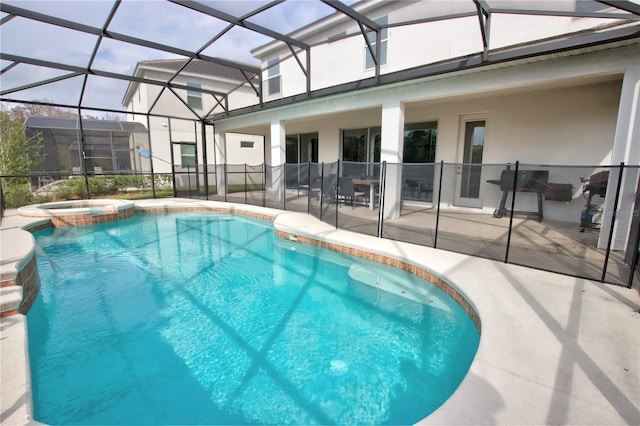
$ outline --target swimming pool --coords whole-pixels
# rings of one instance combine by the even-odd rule
[[[446,293],[405,271],[312,246],[304,246],[276,237],[271,223],[226,215],[176,213],[157,215],[139,214],[123,221],[79,228],[51,228],[34,233],[48,258],[38,258],[43,290],[28,316],[35,419],[47,423],[81,424],[256,424],[273,423],[408,424],[420,420],[437,408],[455,390],[467,371],[478,345],[479,333],[468,315]]]

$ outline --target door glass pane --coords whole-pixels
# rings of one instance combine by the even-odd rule
[[[314,139],[313,137],[310,142],[311,146],[311,152],[310,161],[314,163],[318,163],[318,138],[317,133]]]
[[[298,140],[297,136],[286,136],[286,163],[294,164],[298,163]]]
[[[181,156],[181,166],[196,166],[195,145],[187,144],[180,144]]]
[[[342,157],[343,161],[360,162],[367,162],[366,141],[367,129],[353,129],[343,131],[343,155]]]
[[[318,133],[300,134],[300,141],[301,139],[300,148],[300,162],[317,162],[318,138]]]
[[[417,123],[405,125],[404,136],[403,163],[435,163],[435,154],[437,135],[437,122],[429,122],[427,123]]]
[[[484,143],[485,135],[485,121],[472,121],[466,123],[465,129],[464,152],[463,163],[461,173],[460,197],[469,198],[479,198],[481,178],[481,167]]]
[[[381,144],[381,128],[377,127],[370,129],[370,143],[369,162],[380,162]]]

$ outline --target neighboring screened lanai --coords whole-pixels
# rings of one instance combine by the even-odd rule
[[[25,125],[26,133],[30,138],[39,132],[43,144],[45,155],[40,167],[42,171],[67,172],[71,175],[80,173],[83,161],[81,141],[78,135],[82,131],[84,135],[84,149],[88,171],[95,174],[110,173],[135,173],[145,169],[142,163],[145,159],[139,154],[148,149],[148,135],[147,130],[141,123],[121,121],[88,119],[81,120],[73,118],[33,116],[27,118]]]

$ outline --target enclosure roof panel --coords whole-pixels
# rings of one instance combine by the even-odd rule
[[[198,91],[215,99],[216,107],[227,113],[246,109],[228,100],[234,95],[245,96],[246,92],[255,92],[256,101],[251,110],[264,110],[266,103],[260,76],[266,73],[266,55],[274,49],[282,49],[294,58],[307,83],[307,91],[290,102],[299,102],[310,98],[311,76],[318,75],[323,64],[309,60],[315,47],[333,48],[326,35],[334,26],[349,25],[348,37],[357,37],[364,45],[371,35],[393,29],[431,22],[466,20],[474,26],[468,34],[485,59],[497,49],[513,48],[534,40],[496,40],[491,38],[507,19],[517,23],[521,16],[533,16],[548,19],[566,18],[579,24],[580,29],[595,34],[586,42],[589,46],[611,42],[617,28],[628,24],[637,28],[622,37],[638,38],[640,19],[640,0],[458,0],[449,2],[438,0],[397,1],[393,0],[251,0],[241,1],[219,0],[168,0],[145,2],[133,0],[75,0],[44,1],[2,0],[0,4],[0,103],[31,103],[104,112],[131,113],[131,107],[122,104],[137,84],[160,86],[157,102],[167,91],[184,103],[181,92]],[[237,82],[221,89],[222,93],[205,88],[189,88],[180,83],[193,74],[212,75]],[[163,79],[136,75],[141,66],[151,66],[169,71],[170,75]],[[199,121],[214,116],[214,111],[196,110],[185,104],[186,114]],[[416,40],[417,48],[429,48],[428,38]],[[416,6],[409,13],[388,13],[408,6]],[[142,114],[161,115],[150,105],[148,110],[135,111]],[[550,52],[543,48],[534,52],[538,57]],[[380,22],[378,18],[387,13],[390,17],[387,22]],[[557,37],[575,37],[570,31]],[[567,44],[569,49],[583,46]],[[354,91],[362,85],[354,84]],[[374,84],[383,84],[382,78]]]

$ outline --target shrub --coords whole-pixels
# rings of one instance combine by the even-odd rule
[[[33,195],[28,178],[7,178],[3,180],[3,192],[6,208],[15,208],[34,203],[33,202]]]
[[[86,196],[85,184],[84,179],[69,179],[71,180],[61,181],[52,197],[56,200],[61,200],[78,199],[85,198]]]

